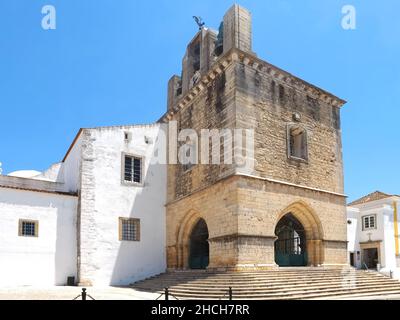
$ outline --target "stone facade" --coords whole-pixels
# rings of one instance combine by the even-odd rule
[[[255,137],[255,169],[249,172],[234,164],[207,165],[199,164],[186,171],[181,165],[169,165],[168,172],[167,201],[167,263],[169,268],[187,268],[190,251],[190,232],[200,217],[206,221],[209,234],[209,268],[270,268],[276,266],[274,259],[275,226],[285,214],[291,213],[300,221],[305,230],[308,259],[308,265],[346,265],[346,221],[345,198],[343,194],[343,171],[341,146],[340,109],[344,101],[256,57],[251,50],[251,17],[247,10],[236,5],[224,16],[223,27],[224,47],[221,56],[213,56],[214,62],[207,71],[202,71],[200,80],[188,91],[175,96],[175,104],[169,103],[169,110],[161,120],[167,122],[173,120],[177,121],[179,129],[191,128],[198,132],[202,129],[253,129]],[[294,124],[307,132],[307,159],[297,159],[288,155],[288,128]],[[169,91],[170,103],[174,94]],[[207,30],[201,30],[194,39]]]

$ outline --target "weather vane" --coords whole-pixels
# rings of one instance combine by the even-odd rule
[[[193,18],[199,27],[199,29],[200,31],[205,24],[200,16],[193,16]]]

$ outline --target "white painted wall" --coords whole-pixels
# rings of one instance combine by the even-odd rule
[[[93,166],[89,166],[87,170],[93,170],[93,174],[87,174],[85,189],[82,189],[82,198],[87,197],[92,201],[85,201],[82,216],[82,250],[86,250],[82,257],[82,279],[88,279],[94,286],[117,285],[126,285],[150,276],[164,272],[166,268],[165,243],[165,232],[166,170],[166,165],[158,165],[149,163],[154,153],[155,142],[160,130],[159,125],[147,125],[130,127],[110,127],[90,129],[90,139],[93,144],[93,150],[90,154],[94,161]],[[122,181],[122,153],[131,154],[144,157],[144,186],[125,185]],[[140,218],[141,237],[139,242],[119,241],[119,217]],[[124,141],[124,132],[130,132],[132,138],[130,142]],[[146,144],[145,136],[150,137],[152,144]]]
[[[56,163],[52,165],[48,168],[48,169],[33,178],[35,179],[39,179],[57,182],[62,183],[64,182],[64,174],[63,170],[64,168],[63,163]]]
[[[355,267],[359,268],[361,264],[360,255],[357,255],[357,251],[359,251],[359,234],[358,230],[360,221],[359,218],[359,209],[355,208],[349,207],[347,209],[347,221],[351,223],[349,223],[347,225],[348,251],[354,253],[354,259]],[[348,254],[348,259],[350,258]]]
[[[360,242],[375,241],[381,241],[380,247],[381,257],[381,271],[387,275],[392,270],[395,274],[395,276],[400,277],[400,270],[396,262],[394,227],[394,213],[392,205],[394,198],[388,198],[386,199],[378,200],[353,207],[347,207],[347,214],[348,220],[352,220],[352,224],[347,226],[348,236],[348,252],[354,252],[356,257],[357,250],[361,252]],[[362,216],[376,214],[377,229],[368,230],[362,230]],[[361,268],[361,261],[357,261],[356,267]]]
[[[388,271],[393,270],[397,268],[396,263],[395,247],[394,228],[394,219],[393,210],[392,206],[386,204],[381,207],[381,214],[384,226],[383,243],[382,243],[385,260],[385,264],[382,265],[383,271]]]
[[[81,135],[77,140],[73,146],[64,162],[62,164],[62,174],[60,178],[65,184],[65,190],[69,192],[75,192],[79,189],[80,177],[81,156],[82,140]]]
[[[113,285],[125,285],[162,272],[166,271],[165,239],[166,165],[152,163],[156,141],[160,133],[160,125],[106,127],[83,130],[70,151],[65,161],[54,165],[34,179],[0,176],[0,286],[31,285],[65,285],[68,276],[79,277],[77,264],[78,244],[77,221],[79,217],[77,197],[55,193],[81,191],[81,231],[79,235],[81,240],[81,278],[89,279],[91,284],[100,286]],[[122,153],[131,154],[144,157],[144,184],[140,186],[122,183]],[[119,241],[119,217],[140,218],[141,228],[140,242]],[[39,220],[39,237],[19,237],[18,232],[18,219]],[[128,143],[124,138],[124,132],[129,132],[132,138]],[[14,189],[12,187],[34,189],[38,192]],[[145,137],[149,137],[147,144]]]
[[[51,193],[25,191],[6,188],[0,188],[0,286],[31,285],[65,285],[68,276],[76,276],[76,217],[77,197],[68,196]],[[39,237],[19,237],[18,232],[19,219],[39,220]]]
[[[367,208],[360,209],[360,211],[359,238],[360,242],[365,242],[370,240],[372,241],[383,240],[384,227],[383,220],[382,212],[380,207],[370,207],[372,208],[365,207]],[[364,216],[369,215],[373,215],[376,214],[376,225],[377,225],[376,229],[364,230],[363,232],[362,227],[362,223],[361,218]]]

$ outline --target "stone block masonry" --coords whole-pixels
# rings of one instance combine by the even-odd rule
[[[255,133],[255,171],[245,174],[236,164],[196,165],[185,171],[180,165],[168,165],[167,203],[167,266],[173,269],[189,268],[193,244],[191,238],[193,228],[201,218],[207,223],[208,232],[209,260],[208,268],[227,269],[260,269],[277,267],[275,242],[278,238],[276,228],[279,221],[290,214],[303,228],[297,231],[303,234],[301,251],[306,256],[306,265],[341,266],[346,265],[346,226],[345,197],[343,193],[343,170],[340,119],[340,107],[346,102],[329,93],[306,82],[256,57],[251,51],[251,15],[247,10],[235,5],[224,15],[224,52],[206,72],[202,73],[200,81],[177,101],[175,106],[169,110],[160,121],[177,120],[179,129],[190,128],[198,131],[202,129],[253,129]],[[302,159],[292,157],[289,151],[294,142],[289,134],[292,126],[305,133],[306,157]]]

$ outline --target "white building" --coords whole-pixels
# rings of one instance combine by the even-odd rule
[[[68,277],[74,277],[76,283],[88,285],[124,285],[165,271],[165,229],[166,165],[153,163],[156,142],[161,131],[159,123],[153,125],[105,127],[80,130],[63,160],[42,173],[31,171],[20,171],[5,176],[0,175],[0,286],[15,285],[66,285]]]
[[[391,270],[396,277],[400,276],[400,259],[399,236],[399,222],[398,211],[400,200],[400,196],[390,195],[376,191],[349,204],[347,209],[348,223],[348,239],[349,263],[357,268],[362,268],[377,269],[383,273],[389,274]]]

